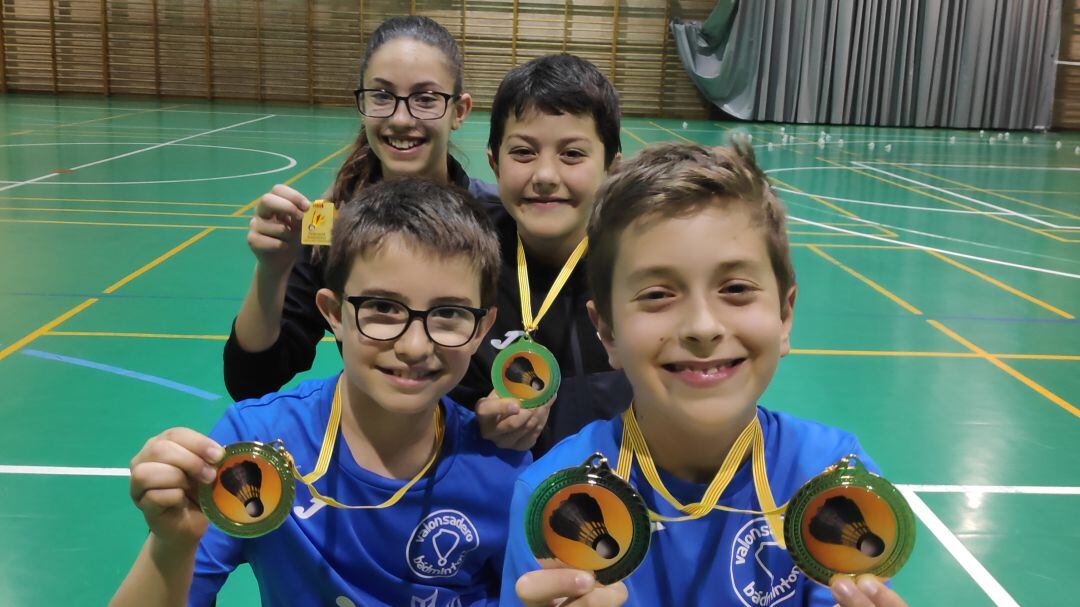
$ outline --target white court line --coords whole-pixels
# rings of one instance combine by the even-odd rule
[[[1027,215],[1013,210],[976,199],[966,195],[955,192],[900,175],[857,161],[852,161],[852,164],[861,168],[877,172],[900,180],[905,181],[967,201],[1001,211],[1014,216],[1026,219],[1031,222],[1057,229],[1080,229],[1076,226],[1062,226]]]
[[[872,206],[876,206],[930,212],[936,212],[954,214],[981,215],[997,216],[1013,214],[1002,212],[969,210],[963,209],[950,209],[912,205],[908,205],[870,201],[831,196],[808,192],[801,192],[773,185],[773,190],[801,196],[822,198],[827,200]],[[1031,216],[1042,217],[1050,217],[1050,214],[1034,214]]]
[[[130,476],[129,468],[111,468],[77,467],[30,466],[0,465],[0,474],[48,475],[81,476]]]
[[[998,486],[976,485],[896,485],[900,488],[921,493],[968,493],[1046,495],[1075,495],[1080,496],[1080,487],[1052,486]]]
[[[997,607],[1020,607],[1016,601],[985,568],[922,500],[915,492],[907,488],[900,487],[901,492],[917,516],[957,561],[994,603]]]
[[[943,249],[867,234],[821,223],[790,215],[787,218],[825,229],[897,245],[923,250],[936,252],[946,255],[1026,270],[1069,278],[1080,279],[1080,275],[1051,269],[1025,265],[988,258],[981,257]]]
[[[1007,170],[1031,170],[1054,171],[1064,171],[1071,172],[1080,171],[1080,167],[1052,167],[1020,165],[980,165],[958,164],[928,163],[902,162],[868,161],[863,161],[867,164],[883,164],[901,166],[935,167],[946,168],[971,168],[984,169]]]
[[[67,170],[71,172],[119,159],[178,143],[201,136],[215,133],[261,121],[275,116],[271,114],[259,118],[238,123],[229,126],[195,134],[126,153],[83,164]],[[12,189],[36,182],[61,174],[60,172],[54,171],[30,180],[19,182],[0,187],[0,192]]]

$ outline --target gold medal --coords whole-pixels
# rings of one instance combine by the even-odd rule
[[[835,574],[855,575],[870,573],[884,579],[893,577],[906,562],[914,545],[915,527],[912,511],[900,493],[889,481],[868,471],[855,455],[850,455],[803,485],[789,502],[784,523],[784,536],[793,561],[810,578],[826,586]]]
[[[278,528],[287,517],[295,496],[294,469],[290,458],[279,441],[269,444],[254,442],[233,443],[225,448],[225,456],[219,467],[214,483],[199,485],[199,503],[202,510],[213,524],[229,535],[245,538],[258,537]]]
[[[615,475],[602,455],[598,452],[589,457],[581,466],[560,470],[543,481],[531,495],[525,514],[526,535],[531,550],[543,567],[569,567],[593,572],[600,584],[611,584],[627,577],[640,565],[648,551],[651,538],[650,520],[645,504],[632,486]]]

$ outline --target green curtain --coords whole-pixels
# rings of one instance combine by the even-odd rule
[[[1046,129],[1051,122],[1062,0],[720,0],[705,22],[672,22],[671,27],[685,69],[705,97],[729,114],[742,119],[787,122],[981,128]]]

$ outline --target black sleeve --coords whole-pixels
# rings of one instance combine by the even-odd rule
[[[492,390],[490,379],[490,371],[491,365],[478,355],[474,355],[471,359],[469,367],[461,382],[449,392],[450,398],[459,404],[473,411],[478,400],[488,395]]]
[[[294,267],[289,276],[284,302],[280,334],[276,342],[266,350],[254,353],[243,350],[237,341],[234,322],[223,352],[224,380],[230,396],[237,401],[248,398],[257,398],[278,390],[298,373],[310,369],[316,353],[316,345],[329,328],[315,305],[315,294],[323,284],[321,268],[309,262],[309,251],[305,248],[302,259]]]

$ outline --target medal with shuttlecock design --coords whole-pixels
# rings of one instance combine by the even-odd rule
[[[217,477],[213,483],[199,486],[199,505],[212,523],[227,534],[244,538],[261,536],[279,527],[288,515],[294,500],[295,490],[293,465],[280,443],[239,442],[226,446],[224,459],[218,467]]]
[[[491,371],[491,381],[496,393],[502,397],[511,397],[519,399],[522,408],[528,409],[542,406],[552,401],[556,397],[561,381],[561,370],[553,354],[548,349],[526,336],[519,339],[501,351],[494,360]]]
[[[649,548],[651,529],[646,506],[633,487],[614,474],[601,454],[595,453],[580,466],[561,470],[546,478],[531,495],[525,514],[526,535],[530,548],[540,564],[547,568],[569,567],[593,572],[600,583],[610,584],[625,578],[641,564]]]
[[[793,561],[811,579],[826,585],[837,574],[854,576],[869,573],[884,579],[893,577],[907,561],[913,547],[915,538],[914,516],[905,499],[889,481],[868,471],[855,455],[849,455],[803,485],[789,501],[784,520],[784,538]]]

